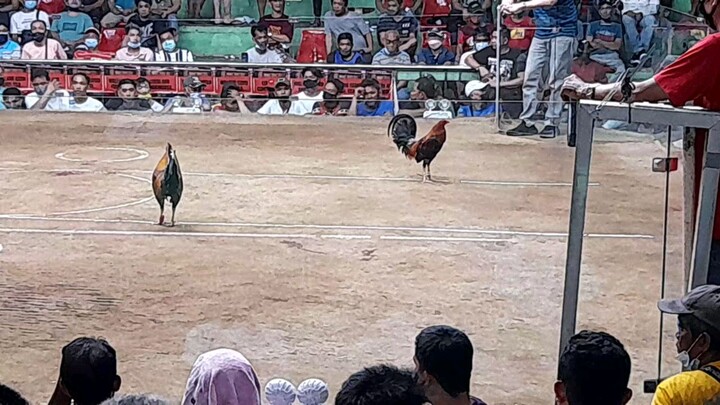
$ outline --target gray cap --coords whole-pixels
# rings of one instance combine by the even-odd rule
[[[697,318],[720,331],[720,286],[716,285],[702,285],[691,290],[682,299],[666,299],[658,302],[658,307],[661,312],[669,314],[682,315],[692,315]]]

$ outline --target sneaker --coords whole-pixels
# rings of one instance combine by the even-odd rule
[[[557,127],[553,125],[546,125],[543,129],[543,130],[539,132],[541,138],[546,139],[551,139],[556,137],[557,135]]]
[[[525,121],[521,121],[521,123],[515,127],[508,130],[506,133],[507,136],[532,136],[538,134],[537,128],[533,125],[528,126]]]

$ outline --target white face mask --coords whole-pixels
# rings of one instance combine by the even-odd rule
[[[476,51],[480,51],[488,47],[489,46],[489,42],[476,42],[474,45],[474,47]]]
[[[435,39],[431,39],[433,40],[428,40],[428,45],[430,49],[436,50],[440,48],[442,46],[443,42],[441,40]]]
[[[682,370],[685,371],[698,370],[700,367],[700,362],[698,358],[692,359],[690,357],[689,352],[695,345],[699,338],[694,341],[688,349],[677,354],[676,359],[680,362],[682,366]]]

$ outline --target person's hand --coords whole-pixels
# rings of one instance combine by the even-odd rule
[[[60,88],[60,83],[57,79],[53,79],[48,85],[46,90],[46,94],[50,96],[54,95],[61,87]]]
[[[574,74],[566,78],[561,88],[561,97],[566,100],[573,101],[581,99],[590,99],[593,95],[596,84],[587,83]]]
[[[517,2],[519,3],[503,4],[501,5],[500,9],[502,14],[505,15],[510,15],[517,14],[523,11],[525,7],[523,3],[521,2]]]
[[[364,89],[361,87],[359,87],[355,89],[354,93],[354,97],[357,98],[362,98],[364,95]]]

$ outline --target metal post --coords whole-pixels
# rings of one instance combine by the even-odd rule
[[[717,201],[718,183],[720,176],[720,128],[714,126],[708,130],[708,135],[706,140],[700,184],[697,213],[695,220],[695,231],[693,247],[693,263],[691,273],[691,288],[707,283],[714,220]]]
[[[577,105],[577,133],[575,153],[575,162],[570,215],[563,299],[561,325],[559,354],[575,332],[577,313],[583,241],[592,147],[594,127],[594,120],[590,112],[593,106]]]

